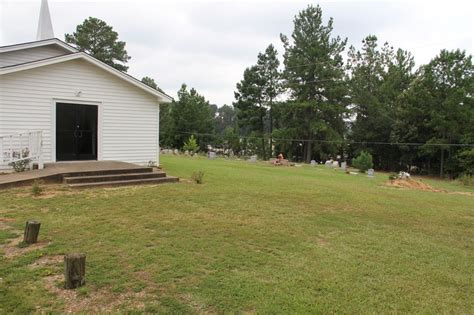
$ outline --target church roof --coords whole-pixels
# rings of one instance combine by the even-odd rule
[[[172,97],[168,95],[150,87],[139,80],[104,63],[84,52],[82,52],[58,39],[52,39],[0,47],[0,53],[8,52],[31,48],[39,47],[49,45],[57,45],[69,51],[67,54],[52,57],[48,58],[11,65],[0,68],[0,75],[3,75],[16,72],[64,62],[73,60],[82,59],[135,86],[157,97],[160,103],[168,103],[172,101]]]
[[[0,46],[0,53],[26,49],[39,47],[51,45],[56,45],[72,53],[80,51],[74,47],[56,38],[51,38],[49,39],[29,42],[10,45],[4,46]]]

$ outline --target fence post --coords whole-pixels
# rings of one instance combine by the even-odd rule
[[[26,224],[24,232],[24,238],[23,242],[27,244],[32,244],[37,242],[39,232],[40,228],[40,222],[31,220],[30,220],[26,222]]]
[[[38,131],[37,135],[38,139],[38,169],[43,169],[44,167],[43,159],[42,140],[42,131]]]
[[[65,270],[65,289],[73,289],[85,285],[85,271],[86,255],[82,253],[74,253],[72,254],[67,254],[64,256]]]

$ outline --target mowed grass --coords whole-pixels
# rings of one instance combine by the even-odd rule
[[[182,178],[179,184],[73,191],[63,189],[48,197],[37,198],[30,196],[28,188],[0,191],[0,215],[9,229],[0,230],[0,244],[15,236],[13,230],[21,231],[27,218],[41,220],[40,239],[50,242],[47,246],[10,258],[0,257],[0,313],[68,310],[71,303],[86,302],[81,309],[86,312],[102,310],[172,313],[418,313],[474,314],[474,195],[398,189],[384,186],[388,174],[377,174],[375,180],[320,167],[276,167],[263,163],[162,156],[162,163],[167,173]],[[32,269],[31,264],[43,256],[63,255],[70,252],[87,253],[86,286],[72,302],[57,292],[45,289],[45,279],[63,273],[61,262]],[[470,191],[455,184],[432,180],[430,184],[451,191]],[[204,184],[196,185],[189,179],[194,171],[204,171]],[[119,301],[110,310],[108,301]]]

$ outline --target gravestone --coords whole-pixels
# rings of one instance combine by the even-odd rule
[[[404,179],[409,179],[411,177],[409,173],[401,171],[399,174],[399,178]]]
[[[341,170],[346,171],[347,169],[347,162],[341,162]]]
[[[374,177],[374,169],[368,169],[367,172],[368,177]]]
[[[338,168],[339,166],[339,162],[337,161],[333,161],[332,166],[334,168]]]
[[[311,160],[310,165],[314,167],[314,166],[318,165],[317,164],[315,160]]]
[[[211,159],[215,159],[216,157],[216,152],[214,152],[210,151],[209,153],[208,151],[208,158]]]
[[[257,160],[257,155],[252,155],[249,160],[250,162],[255,163]]]

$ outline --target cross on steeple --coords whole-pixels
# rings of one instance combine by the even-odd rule
[[[37,40],[42,40],[54,38],[54,36],[49,9],[47,0],[42,0],[39,19],[38,25],[37,36]]]

